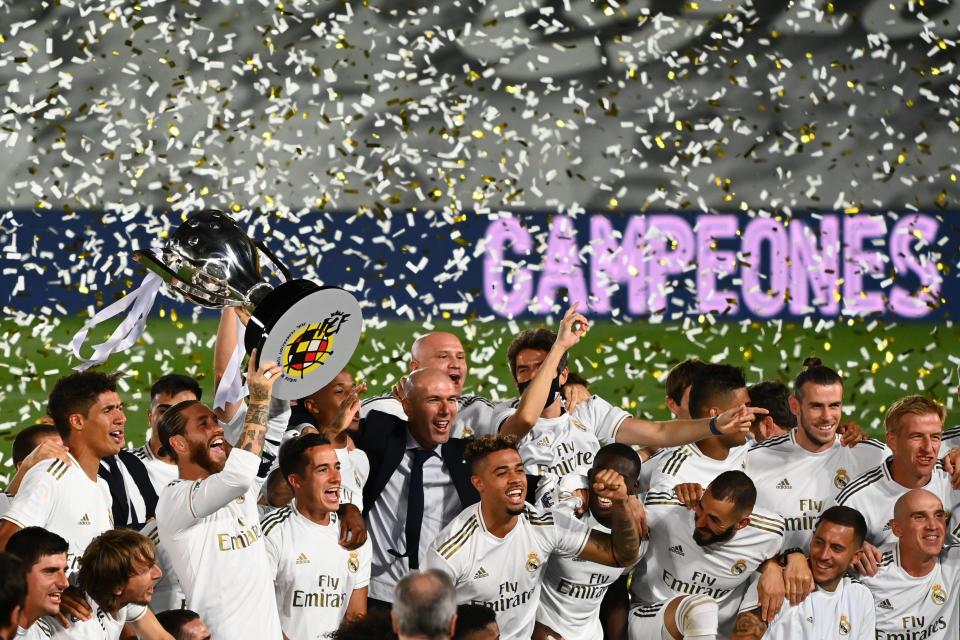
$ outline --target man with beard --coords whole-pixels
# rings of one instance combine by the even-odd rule
[[[649,493],[645,502],[650,533],[649,544],[632,582],[634,605],[629,622],[630,640],[659,639],[665,629],[671,638],[692,637],[713,638],[719,627],[721,636],[727,636],[737,614],[737,607],[751,574],[764,565],[764,571],[780,572],[780,567],[766,561],[779,556],[783,538],[783,521],[777,514],[755,508],[756,490],[750,478],[740,470],[722,472],[707,487],[692,513],[671,493]],[[689,631],[684,631],[686,602],[699,611],[700,621]],[[708,604],[683,599],[709,595],[719,607],[711,616]]]
[[[924,489],[911,489],[896,501],[891,528],[897,541],[882,546],[880,566],[875,576],[860,578],[871,592],[876,608],[875,640],[953,640],[960,636],[960,546],[944,548],[948,515],[937,496]]]
[[[626,600],[626,568],[614,567],[557,555],[547,562],[533,636],[534,640],[544,640],[551,637],[573,640],[580,638],[621,638],[625,632],[629,603],[620,601],[621,606],[605,601],[620,598]],[[617,472],[625,479],[629,496],[636,496],[639,490],[638,478],[641,466],[639,455],[628,445],[613,443],[600,448],[588,475],[588,487],[600,471],[607,469]],[[613,503],[590,491],[587,498],[588,510],[581,520],[594,530],[609,534],[613,507]]]
[[[482,604],[495,610],[503,639],[530,638],[533,631],[543,577],[543,564],[556,555],[571,557],[615,567],[628,567],[636,561],[640,546],[639,532],[627,502],[629,498],[623,476],[610,469],[600,470],[593,478],[592,490],[598,498],[612,503],[609,534],[598,531],[560,511],[539,509],[524,503],[527,479],[514,436],[481,436],[468,445],[465,455],[472,472],[471,482],[480,495],[480,503],[467,508],[443,529],[429,549],[425,565],[449,574],[457,586],[457,602]]]
[[[127,529],[115,529],[102,534],[92,541],[84,553],[78,575],[78,584],[92,610],[90,620],[75,621],[67,628],[54,619],[48,619],[53,629],[52,640],[119,640],[125,625],[129,626],[140,640],[174,640],[162,627],[148,608],[152,595],[154,584],[161,574],[155,560],[152,542],[140,533]]]
[[[958,499],[951,483],[951,478],[938,459],[941,443],[945,411],[942,405],[926,397],[913,395],[901,399],[892,404],[884,419],[888,444],[893,454],[879,465],[855,478],[835,499],[836,504],[848,506],[862,512],[867,522],[867,532],[862,561],[857,562],[858,570],[870,574],[879,558],[877,547],[894,541],[891,507],[899,497],[912,489],[923,488],[937,496],[948,510],[953,509]]]
[[[116,454],[125,444],[125,416],[121,399],[117,391],[117,376],[94,371],[87,371],[60,378],[49,396],[47,410],[69,450],[69,462],[57,459],[37,464],[26,475],[9,509],[0,521],[0,549],[4,549],[11,535],[27,526],[40,526],[58,534],[68,540],[71,572],[77,569],[76,564],[90,540],[113,526],[110,493],[106,482],[98,476],[101,459]]]
[[[190,608],[201,615],[215,638],[256,638],[260,640],[279,640],[282,635],[272,585],[272,573],[264,546],[257,508],[258,486],[255,481],[265,440],[272,387],[281,372],[276,362],[265,362],[255,370],[256,352],[249,357],[248,371],[249,405],[239,442],[235,448],[230,448],[214,412],[197,401],[182,402],[167,411],[159,423],[161,443],[178,465],[180,479],[169,485],[161,495],[157,508],[158,534],[169,554]]]
[[[500,406],[485,397],[462,394],[468,371],[468,363],[466,353],[458,336],[448,332],[431,332],[417,338],[410,349],[409,373],[424,368],[435,368],[446,372],[452,383],[457,398],[458,408],[451,435],[454,439],[496,432],[494,418]],[[361,403],[361,417],[366,418],[371,411],[387,413],[405,420],[407,417],[402,405],[404,380],[395,387],[394,393],[366,399]]]
[[[8,550],[22,561],[26,570],[27,593],[17,621],[17,640],[40,640],[48,638],[53,634],[54,628],[50,620],[60,615],[60,606],[63,593],[69,585],[67,577],[68,565],[67,557],[69,545],[61,536],[39,527],[27,527],[14,534],[8,542]]]
[[[794,381],[794,395],[789,398],[790,408],[798,420],[799,427],[782,436],[769,439],[753,447],[746,456],[746,471],[756,484],[759,504],[778,512],[785,520],[785,547],[808,549],[811,533],[823,508],[858,475],[880,464],[884,457],[884,446],[876,440],[865,440],[851,447],[843,446],[837,430],[841,422],[844,387],[841,377],[832,369],[822,365],[819,359],[810,358],[805,361],[806,367]]]
[[[367,612],[367,587],[370,577],[371,546],[369,540],[357,551],[348,551],[338,545],[339,531],[337,512],[340,506],[340,462],[329,440],[319,434],[306,434],[282,444],[279,453],[280,472],[293,489],[294,501],[288,506],[268,514],[261,522],[268,557],[274,572],[274,584],[282,631],[286,637],[295,640],[323,637],[339,628],[343,621],[362,618]]]
[[[752,585],[742,603],[732,640],[758,640],[762,638],[784,640],[815,638],[819,640],[874,640],[875,615],[873,598],[870,592],[862,583],[845,576],[854,558],[862,546],[866,525],[861,513],[847,507],[835,506],[823,512],[811,538],[809,560],[816,588],[813,593],[797,606],[784,606],[769,627],[762,619],[756,585]]]

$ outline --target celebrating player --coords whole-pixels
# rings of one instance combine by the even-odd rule
[[[61,536],[39,527],[27,527],[12,535],[8,543],[8,551],[18,557],[24,564],[26,571],[27,597],[18,619],[17,640],[41,640],[51,637],[54,630],[52,619],[60,615],[60,606],[63,594],[69,585],[67,573],[69,567],[67,558],[69,545]]]

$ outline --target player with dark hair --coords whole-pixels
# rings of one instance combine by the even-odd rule
[[[457,606],[457,613],[456,628],[452,640],[499,640],[500,632],[496,619],[496,614],[491,608],[477,604],[468,603]]]
[[[769,560],[780,557],[783,535],[783,523],[780,517],[755,506],[756,490],[750,478],[740,470],[730,470],[717,475],[706,489],[692,512],[670,492],[649,492],[645,500],[649,531],[649,543],[631,586],[634,602],[629,621],[630,640],[659,640],[665,632],[673,639],[726,637],[735,620],[742,590],[753,573],[763,566],[766,575],[773,571],[780,580],[780,567]]]
[[[437,536],[427,555],[426,565],[449,573],[456,585],[458,603],[481,603],[494,609],[504,638],[529,638],[533,630],[543,577],[543,566],[553,555],[563,555],[611,566],[627,567],[635,563],[640,547],[639,531],[627,504],[628,492],[623,477],[611,469],[600,470],[593,477],[592,490],[599,500],[611,503],[610,534],[602,533],[560,511],[539,509],[525,503],[527,479],[514,436],[482,436],[467,445],[465,456],[472,471],[471,482],[481,496],[480,503],[467,508]]]
[[[14,554],[22,561],[26,576],[27,589],[25,602],[18,618],[18,639],[49,638],[53,633],[52,618],[61,616],[60,607],[63,594],[69,585],[67,578],[68,563],[67,556],[69,545],[61,536],[39,527],[26,527],[13,535],[8,542],[8,552]]]
[[[17,557],[7,553],[0,553],[0,640],[14,640],[18,628],[17,621],[20,617],[26,594],[26,583],[24,577],[24,568],[22,563]]]
[[[147,420],[150,432],[149,440],[141,447],[131,452],[143,462],[158,496],[170,481],[177,480],[177,467],[168,452],[163,449],[158,428],[159,421],[168,409],[183,401],[192,400],[202,400],[202,389],[198,381],[192,377],[180,374],[167,374],[157,379],[150,388],[150,403],[147,413]]]
[[[874,605],[870,591],[859,581],[845,576],[862,545],[866,531],[866,524],[861,513],[846,507],[834,506],[823,512],[813,532],[810,546],[809,561],[816,589],[797,606],[785,605],[770,625],[762,619],[755,583],[752,584],[741,604],[733,640],[757,640],[761,638],[784,640],[796,638],[824,638],[847,637],[853,640],[873,640],[875,620]]]
[[[125,444],[125,416],[117,385],[117,376],[94,371],[85,371],[59,379],[48,397],[48,411],[65,443],[69,447],[68,462],[58,459],[36,465],[26,475],[9,509],[0,521],[0,549],[4,548],[11,535],[24,527],[39,526],[63,536],[70,544],[71,572],[90,540],[113,526],[108,485],[98,475],[101,459],[116,454]]]
[[[369,540],[356,551],[340,547],[337,511],[340,506],[340,465],[336,452],[328,439],[318,434],[305,434],[282,444],[279,453],[279,470],[293,490],[294,498],[290,505],[269,513],[261,522],[267,554],[272,569],[276,602],[284,635],[289,638],[317,638],[336,630],[344,620],[353,620],[366,615],[371,558],[371,544]]]
[[[174,609],[160,612],[156,614],[157,622],[176,640],[211,640],[212,636],[197,612],[187,609]]]
[[[68,452],[56,427],[50,424],[35,424],[25,428],[17,434],[12,445],[11,456],[16,472],[4,492],[0,494],[0,518],[5,514],[18,490],[23,479],[27,472],[39,463],[56,458],[69,463]]]
[[[748,387],[748,394],[752,406],[761,407],[768,411],[767,415],[759,416],[750,429],[755,441],[761,443],[771,438],[784,435],[797,426],[797,419],[791,410],[789,401],[790,391],[788,386],[778,381],[765,381]]]

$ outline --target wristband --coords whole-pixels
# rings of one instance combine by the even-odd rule
[[[799,553],[805,555],[802,549],[797,547],[788,549],[781,554],[780,564],[785,567],[787,564],[789,555],[795,553]]]
[[[711,433],[715,435],[722,435],[717,426],[717,416],[712,416],[709,421],[709,428]]]

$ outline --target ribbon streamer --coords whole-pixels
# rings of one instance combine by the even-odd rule
[[[138,288],[124,297],[99,311],[85,323],[83,327],[75,334],[71,342],[73,353],[80,362],[74,369],[80,371],[104,363],[112,353],[124,350],[132,346],[145,330],[146,322],[163,281],[157,274],[150,272],[144,279]],[[88,360],[84,360],[80,352],[90,330],[105,321],[121,313],[130,308],[126,317],[106,341],[95,346],[93,356]]]
[[[242,363],[245,352],[242,346],[245,334],[245,327],[237,318],[237,340],[234,351],[221,379],[214,398],[214,408],[218,410],[222,409],[229,403],[234,403],[248,396],[248,390],[242,379]]]

